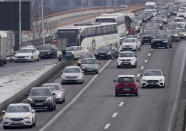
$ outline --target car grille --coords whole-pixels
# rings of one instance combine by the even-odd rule
[[[46,100],[32,100],[37,103],[41,103],[45,101]]]
[[[16,121],[20,121],[24,119],[22,118],[12,118],[9,120]]]
[[[25,58],[25,56],[17,56],[17,58]]]
[[[127,59],[121,61],[127,62],[131,61]]]
[[[66,76],[66,78],[79,78],[76,76]]]
[[[156,80],[149,80],[146,82],[151,83],[158,83],[160,81]]]

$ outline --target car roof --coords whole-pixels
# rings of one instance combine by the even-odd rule
[[[14,104],[9,104],[9,106],[19,106],[17,105],[21,106],[20,105],[26,106],[30,106],[30,104],[28,103],[12,103]]]
[[[118,78],[123,77],[135,77],[135,75],[118,75]]]
[[[135,53],[132,51],[122,51],[119,53]]]
[[[79,68],[80,70],[80,67],[78,66],[69,66],[65,67],[66,69],[69,68]]]
[[[31,89],[50,89],[48,87],[44,87],[40,86],[42,87],[34,87]]]
[[[159,69],[148,69],[143,72],[150,71],[158,71],[163,72]]]
[[[44,83],[46,84],[42,84],[45,85],[62,85],[59,83]]]

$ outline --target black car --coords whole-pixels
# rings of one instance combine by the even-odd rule
[[[27,99],[27,103],[28,103],[33,107],[31,108],[38,109],[47,109],[51,111],[53,111],[56,107],[55,94],[47,87],[33,87],[30,92]]]
[[[155,35],[156,37],[157,32],[154,30],[144,30],[142,34],[141,33],[142,40],[142,44],[147,43],[151,43],[152,40]]]
[[[4,56],[0,55],[0,66],[2,66],[6,64],[7,62],[7,60]]]
[[[57,56],[57,47],[54,45],[48,44],[43,45],[39,46],[38,50],[40,51],[40,58],[56,58]]]
[[[165,47],[166,48],[172,48],[172,46],[171,37],[169,35],[165,34],[159,34],[155,37],[154,37],[151,43],[151,48]]]
[[[118,54],[118,53],[117,49],[113,46],[108,45],[106,46],[101,46],[98,50],[96,55],[95,53],[96,58],[99,59],[112,59],[113,57],[117,58]]]

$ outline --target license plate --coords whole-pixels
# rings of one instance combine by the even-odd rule
[[[122,89],[125,91],[129,91],[131,89]]]
[[[37,106],[42,105],[43,105],[43,103],[36,103],[36,105],[39,105]]]

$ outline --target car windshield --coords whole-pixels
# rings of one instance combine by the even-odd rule
[[[134,54],[132,53],[121,53],[120,52],[119,57],[134,57]]]
[[[96,64],[98,62],[94,59],[83,59],[82,64]]]
[[[162,76],[162,75],[161,71],[145,71],[144,76]]]
[[[50,96],[51,94],[50,90],[48,89],[32,89],[29,96]]]
[[[79,59],[88,58],[93,58],[95,57],[91,54],[87,53],[86,54],[80,55]]]
[[[63,72],[66,73],[80,73],[80,69],[78,68],[65,68]]]
[[[105,46],[106,47],[101,47],[97,50],[100,51],[110,51],[110,48]]]
[[[51,46],[49,45],[43,45],[39,47],[39,50],[50,50],[51,48]]]
[[[58,85],[42,85],[42,87],[49,87],[52,91],[61,90],[60,86]]]
[[[132,77],[119,77],[118,80],[118,82],[135,82],[135,79]]]
[[[69,51],[74,51],[75,49],[75,47],[67,47],[66,50]]]
[[[156,33],[152,30],[148,30],[150,31],[145,31],[144,30],[143,35],[151,35]]]
[[[8,106],[7,110],[5,111],[8,113],[19,113],[26,112],[30,112],[29,107],[30,106],[22,105],[11,105],[13,106]]]
[[[127,43],[131,43],[135,42],[135,39],[125,39],[124,42]]]
[[[32,53],[32,49],[22,49],[17,53]]]
[[[165,34],[159,34],[154,38],[166,39],[169,37]]]
[[[175,19],[174,22],[184,22],[184,19]]]

